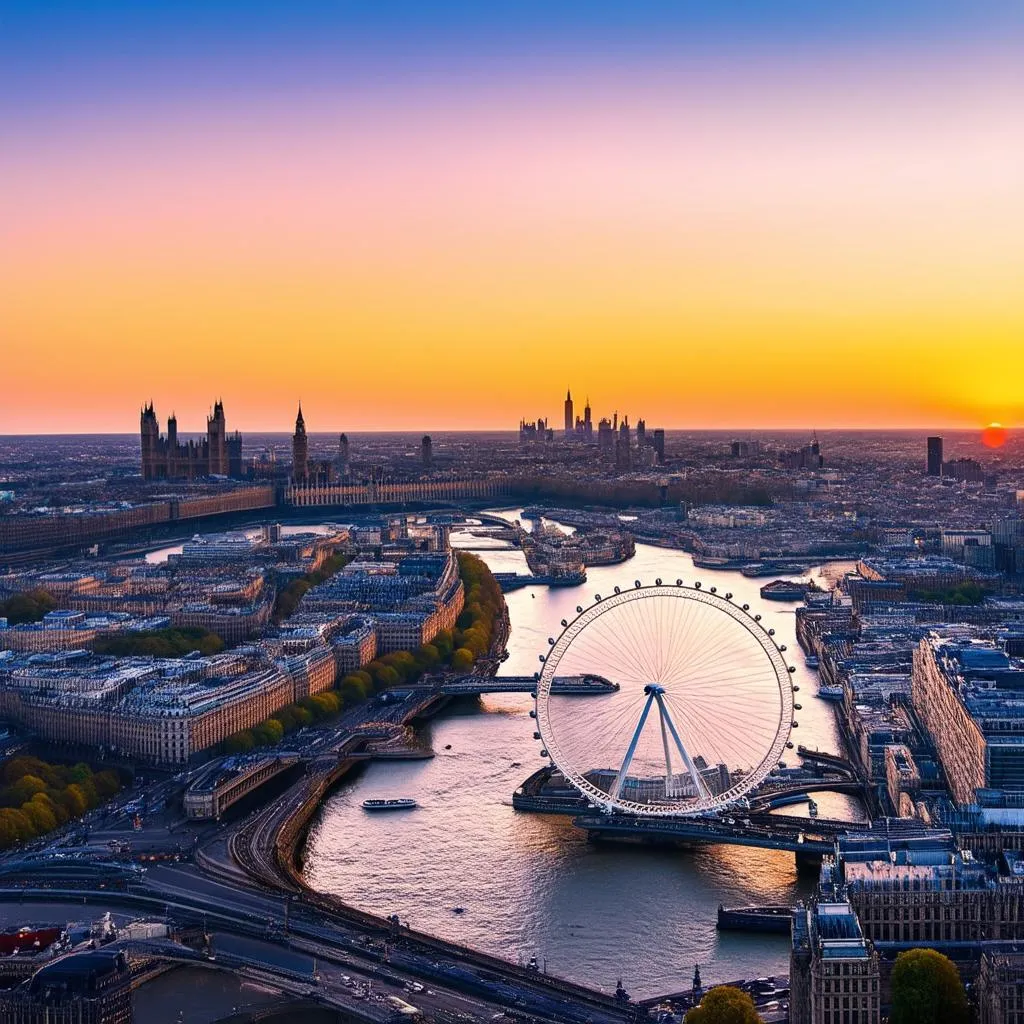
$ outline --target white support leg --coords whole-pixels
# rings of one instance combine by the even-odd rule
[[[650,693],[644,707],[619,771],[615,779],[610,795],[612,800],[617,800],[624,783],[644,726],[656,696],[654,693]]]
[[[678,750],[695,785],[698,796],[710,797],[711,795],[692,760],[683,745],[667,707],[664,703],[661,692],[656,692],[652,695],[658,702],[663,724],[667,724]]]

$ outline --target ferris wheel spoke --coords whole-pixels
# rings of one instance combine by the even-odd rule
[[[655,646],[651,644],[650,623],[645,623],[634,601],[627,601],[623,606],[624,614],[623,618],[628,620],[629,624],[627,630],[632,649],[643,672],[647,677],[647,681],[654,681],[656,676],[656,668],[652,661],[652,651]]]

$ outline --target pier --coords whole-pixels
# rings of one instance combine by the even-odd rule
[[[587,580],[586,571],[574,571],[556,574],[537,574],[493,573],[504,594],[528,586],[576,586],[584,584]]]
[[[444,696],[460,696],[502,693],[533,693],[537,686],[537,679],[533,676],[486,677],[477,675],[465,675],[448,679],[437,686],[437,691]],[[613,693],[619,690],[619,685],[600,676],[588,674],[587,675],[555,677],[552,683],[551,694],[556,695],[597,695]]]

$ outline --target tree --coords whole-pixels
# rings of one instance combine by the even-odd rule
[[[913,949],[901,953],[897,958],[891,976],[892,999],[891,1024],[965,1024],[969,1019],[969,1009],[957,966],[944,955],[932,949]]]
[[[451,658],[451,666],[453,670],[460,671],[467,671],[472,667],[474,660],[473,652],[465,648],[459,647],[453,654]]]
[[[751,996],[739,989],[729,986],[717,986],[708,991],[698,1006],[693,1008],[686,1015],[684,1024],[760,1024],[762,1019],[758,1014]]]

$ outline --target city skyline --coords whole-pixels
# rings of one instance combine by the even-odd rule
[[[256,12],[230,2],[139,11],[107,0],[83,16],[68,4],[41,17],[34,4],[11,5],[0,45],[0,131],[5,139],[0,209],[7,243],[0,254],[0,340],[15,387],[0,410],[0,434],[38,431],[40,394],[47,396],[49,430],[127,431],[142,399],[199,422],[213,391],[222,393],[242,429],[289,429],[295,398],[324,429],[499,429],[515,423],[536,397],[575,379],[597,404],[636,408],[667,428],[888,426],[942,429],[1024,423],[1020,235],[1024,141],[1018,120],[1024,94],[1016,51],[1024,26],[1009,4],[976,5],[967,13],[932,4],[819,11],[790,0],[762,16],[742,4],[707,12],[569,4],[555,16],[537,4],[479,12],[457,4],[434,4],[430,18],[407,3],[369,12],[312,2]]]

